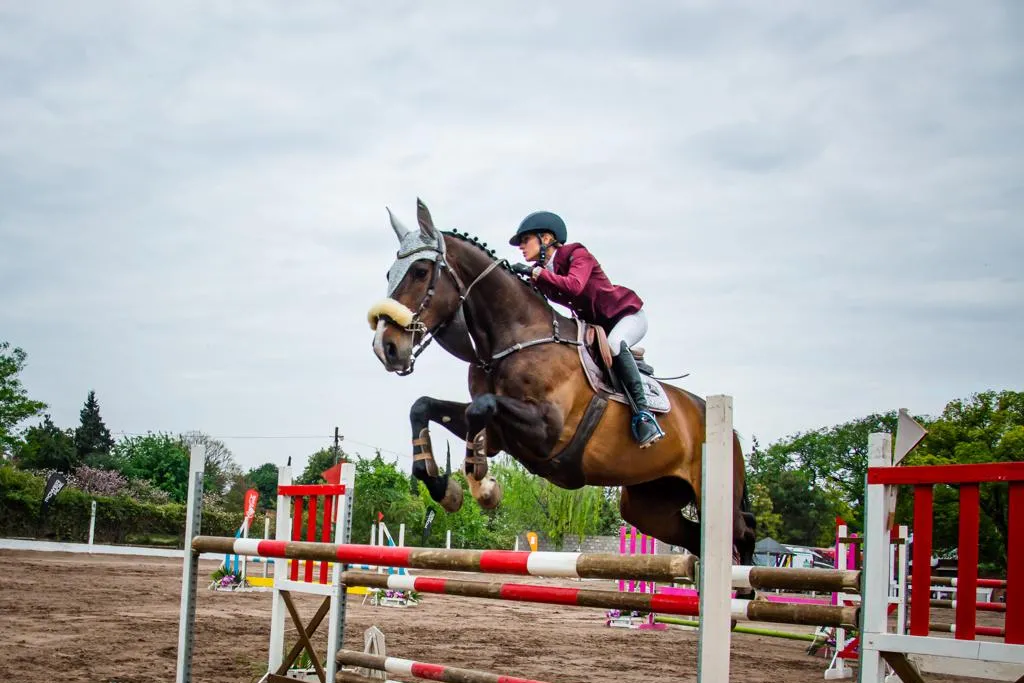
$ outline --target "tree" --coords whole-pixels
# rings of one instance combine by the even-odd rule
[[[245,478],[249,485],[259,491],[260,496],[258,508],[264,511],[276,509],[278,478],[278,467],[271,463],[265,463],[259,467],[252,469],[246,474]]]
[[[117,465],[120,472],[128,479],[140,479],[149,482],[158,489],[166,492],[174,502],[183,503],[187,500],[188,478],[190,455],[185,445],[180,438],[164,433],[149,433],[144,436],[128,437],[118,442],[113,450],[113,460]],[[212,491],[215,484],[204,477],[204,491]]]
[[[340,447],[337,451],[332,447],[325,447],[310,455],[302,474],[296,479],[296,483],[307,484],[327,483],[322,476],[323,472],[328,470],[338,462],[348,461],[348,455]],[[376,457],[380,457],[379,450]]]
[[[442,545],[448,531],[451,531],[453,548],[510,548],[514,541],[515,531],[508,522],[508,518],[504,512],[504,503],[496,510],[484,511],[470,493],[468,482],[462,470],[453,470],[451,477],[462,489],[464,503],[456,513],[449,513],[443,510],[440,505],[431,499],[425,486],[420,487],[419,501],[423,511],[421,515],[406,521],[408,530],[421,539],[425,522],[426,510],[431,509],[435,511],[435,516],[428,539],[424,545],[438,547]]]
[[[626,524],[621,516],[619,507],[620,499],[620,489],[612,487],[603,489],[601,508],[598,513],[598,527],[595,533],[599,535],[617,535],[620,528]]]
[[[1006,391],[986,391],[948,402],[939,418],[927,424],[928,434],[917,449],[907,456],[905,464],[956,464],[1024,461],[1024,392]],[[1005,568],[1007,553],[1008,513],[1008,486],[1004,483],[993,483],[980,486],[980,519],[979,560],[997,573]],[[954,487],[936,486],[934,498],[935,523],[933,543],[937,554],[956,549],[958,543],[959,493]],[[901,493],[897,515],[902,524],[912,518],[912,492],[908,489]]]
[[[547,536],[554,542],[556,549],[561,550],[567,538],[575,538],[580,545],[586,537],[593,534],[598,530],[602,503],[602,489],[598,487],[588,486],[573,490],[569,490],[553,485],[545,480],[541,485],[541,502],[546,512],[546,523],[544,529]]]
[[[618,516],[609,515],[609,501],[603,487],[589,486],[574,490],[564,489],[528,472],[519,462],[505,456],[501,456],[493,461],[491,472],[503,485],[503,498],[499,510],[502,517],[501,521],[504,528],[513,530],[516,534],[533,529],[544,533],[560,550],[568,537],[574,537],[581,543],[586,536],[609,531],[606,527],[611,520],[618,520]]]
[[[224,495],[231,483],[242,476],[242,470],[237,464],[231,451],[223,442],[199,431],[189,431],[184,433],[180,437],[187,450],[193,445],[201,445],[205,447],[205,455],[206,471],[204,477],[212,486],[212,490]]]
[[[883,414],[877,413],[838,425],[817,429],[781,440],[762,450],[756,442],[748,464],[750,485],[760,484],[769,492],[772,510],[782,517],[778,540],[795,544],[820,545],[834,537],[834,517],[838,515],[847,520],[852,530],[860,528],[864,499],[864,482],[867,466],[867,448],[870,433],[878,431],[895,433],[898,414],[895,410]],[[759,529],[765,529],[759,521]]]
[[[489,466],[489,473],[500,481],[502,488],[502,501],[496,510],[500,527],[513,538],[527,531],[546,533],[549,526],[542,500],[541,483],[542,479],[530,473],[518,462],[504,455],[493,458]],[[467,502],[473,498],[465,497]]]
[[[10,343],[4,340],[0,345],[0,456],[12,451],[19,440],[15,430],[22,421],[37,416],[48,407],[46,403],[30,399],[18,376],[24,370],[27,354],[20,348],[11,348]]]
[[[265,463],[259,467],[251,469],[243,475],[236,476],[222,499],[223,505],[229,509],[236,509],[241,510],[243,506],[245,493],[250,489],[255,489],[259,494],[257,502],[257,511],[265,512],[276,509],[277,497],[277,490],[279,475],[278,466],[272,463]]]
[[[94,465],[108,463],[108,458],[114,446],[114,441],[100,414],[100,409],[94,390],[90,390],[84,405],[80,412],[80,426],[75,430],[74,439],[78,461]]]
[[[383,514],[385,523],[393,530],[397,531],[397,526],[402,523],[406,524],[407,531],[422,527],[425,517],[425,508],[420,499],[410,495],[407,477],[394,463],[386,463],[378,452],[373,459],[355,459],[356,475],[352,525],[352,542],[369,543],[371,525],[378,521],[378,514]],[[332,449],[332,458],[324,469],[334,465]]]
[[[72,430],[59,428],[52,422],[50,414],[45,414],[43,423],[29,428],[25,434],[24,442],[18,445],[15,451],[15,459],[19,467],[26,469],[54,469],[68,473],[81,464],[78,459]]]
[[[757,524],[757,535],[762,538],[772,538],[778,540],[782,535],[784,525],[782,515],[775,512],[770,490],[763,484],[758,482],[751,482],[748,487],[752,511],[755,516]]]

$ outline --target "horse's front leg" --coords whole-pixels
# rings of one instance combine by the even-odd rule
[[[463,501],[462,487],[455,481],[450,479],[450,460],[447,464],[447,472],[441,474],[433,456],[429,432],[429,422],[434,422],[443,426],[457,436],[464,438],[467,432],[466,410],[469,404],[450,401],[446,401],[424,396],[415,401],[410,410],[410,421],[412,429],[413,459],[412,471],[415,478],[423,482],[433,500],[439,503],[447,512],[456,512],[461,508]]]
[[[466,454],[464,468],[472,495],[483,509],[493,509],[499,504],[502,496],[501,486],[493,476],[488,474],[488,453],[490,449],[486,439],[487,428],[496,419],[505,438],[515,443],[527,443],[533,451],[543,448],[550,440],[551,429],[544,411],[540,405],[526,402],[510,397],[487,393],[479,396],[470,403],[466,411],[467,430],[466,435]]]

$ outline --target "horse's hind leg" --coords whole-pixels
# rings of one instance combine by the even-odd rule
[[[701,540],[700,524],[684,517],[681,510],[694,499],[691,485],[676,477],[664,477],[654,481],[623,487],[620,502],[620,511],[624,520],[642,532],[670,545],[680,546],[695,555],[699,555]]]
[[[695,499],[692,488],[687,481],[673,477],[663,478],[642,484],[624,487],[621,494],[620,509],[623,519],[643,533],[652,536],[665,543],[682,547],[698,557],[701,551],[701,524],[685,517],[681,510]],[[749,540],[751,565],[753,552],[753,532],[748,525],[747,517],[738,510],[734,512],[733,529],[733,563],[746,562],[747,541]],[[750,599],[754,597],[753,590],[738,588],[736,597]]]

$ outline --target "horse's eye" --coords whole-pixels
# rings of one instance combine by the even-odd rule
[[[414,266],[411,270],[413,277],[418,280],[421,280],[426,278],[428,274],[428,269],[423,266]]]

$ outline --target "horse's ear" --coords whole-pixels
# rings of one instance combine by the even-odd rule
[[[409,232],[391,211],[389,207],[386,207],[390,220],[391,225],[400,243]]]
[[[434,225],[432,218],[428,209],[421,199],[417,198],[417,217],[421,232],[425,238],[432,240],[440,240],[441,237]]]

